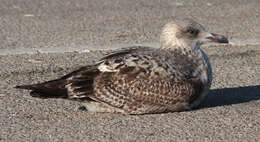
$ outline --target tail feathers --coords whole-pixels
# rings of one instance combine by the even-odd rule
[[[94,79],[100,72],[97,68],[98,63],[97,65],[83,67],[64,76],[59,79],[46,82],[38,84],[17,86],[14,88],[31,90],[30,95],[34,97],[47,98],[67,98],[71,99],[78,98],[87,98],[88,95],[93,93],[94,89],[93,87]]]
[[[55,81],[51,81],[43,83],[38,84],[28,85],[15,86],[15,88],[20,89],[33,90],[30,93],[30,94],[32,97],[47,98],[67,98],[67,91],[65,87],[65,80],[53,80]]]
[[[20,89],[33,90],[34,90],[38,88],[37,85],[23,85],[19,86],[15,86],[14,88]]]

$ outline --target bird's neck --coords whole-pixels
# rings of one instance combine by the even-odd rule
[[[179,41],[172,43],[161,43],[160,48],[163,49],[172,50],[179,49],[187,51],[191,51],[194,52],[200,50],[200,47],[202,43],[200,42],[188,42],[190,43],[184,42]]]

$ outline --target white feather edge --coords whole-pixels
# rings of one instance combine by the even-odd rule
[[[119,70],[112,69],[111,66],[106,65],[103,63],[98,66],[99,71],[104,72],[116,72]]]

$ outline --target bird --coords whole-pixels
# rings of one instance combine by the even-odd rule
[[[144,114],[148,114],[176,112],[191,110],[199,106],[209,91],[213,78],[211,65],[208,57],[204,51],[199,47],[203,44],[208,42],[223,43],[228,43],[228,39],[225,36],[208,32],[203,26],[192,19],[186,18],[172,18],[162,29],[160,36],[160,48],[144,46],[134,46],[122,48],[105,55],[99,60],[92,64],[84,66],[68,74],[57,79],[37,84],[16,86],[15,88],[31,90],[30,96],[46,99],[47,98],[59,98],[68,99],[76,101],[80,101],[87,111],[91,112],[110,113],[117,113],[133,115]]]

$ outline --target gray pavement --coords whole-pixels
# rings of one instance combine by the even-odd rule
[[[179,1],[163,0],[142,0],[138,1],[114,0],[85,1],[81,0],[68,1],[50,0],[0,0],[0,108],[0,141],[34,141],[38,142],[55,141],[161,141],[260,141],[260,46],[258,38],[260,37],[260,0],[245,1],[241,0],[198,0],[194,1],[186,0]],[[213,85],[206,99],[198,109],[184,112],[134,116],[115,114],[105,114],[91,113],[79,110],[80,103],[61,99],[43,99],[31,98],[27,91],[14,89],[11,87],[18,84],[35,83],[59,77],[81,66],[92,63],[112,49],[128,45],[145,43],[156,47],[161,26],[169,21],[172,15],[179,16],[192,17],[207,27],[210,31],[228,35],[233,43],[228,45],[207,45],[203,47],[211,59],[214,75]]]
[[[174,16],[181,17],[187,17],[195,19],[207,27],[210,31],[227,35],[231,39],[243,39],[260,38],[260,0],[179,0],[100,0],[96,1],[92,0],[6,0],[0,0],[0,48],[36,48],[43,47],[47,48],[60,47],[68,47],[82,45],[101,45],[126,44],[149,42],[157,42],[161,27]]]

